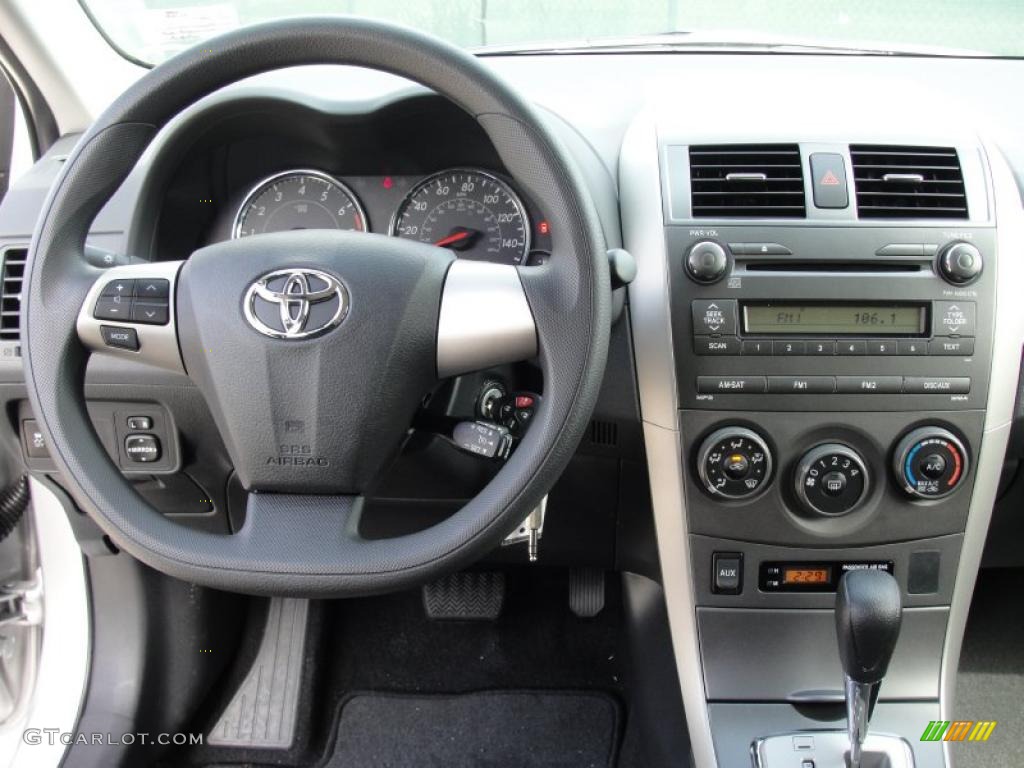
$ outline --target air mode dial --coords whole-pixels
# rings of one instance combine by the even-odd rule
[[[963,443],[950,431],[937,427],[924,427],[912,431],[900,441],[894,453],[894,470],[898,483],[907,494],[918,498],[937,499],[950,495],[961,485],[968,469],[968,457]]]
[[[806,453],[798,464],[795,480],[796,495],[806,510],[813,513],[830,516],[842,515],[854,509],[865,496],[868,488],[868,475],[865,462],[857,452],[848,446],[838,443],[830,443],[817,446]]]
[[[702,444],[698,453],[697,463],[699,476],[707,491],[713,495],[731,499],[743,499],[753,496],[765,487],[771,475],[772,465],[771,453],[763,439],[751,430],[739,427],[726,427],[711,434]]]

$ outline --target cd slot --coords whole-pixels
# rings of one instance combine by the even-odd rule
[[[755,261],[740,262],[746,272],[794,272],[823,274],[828,273],[872,273],[876,274],[909,273],[917,273],[923,270],[922,264],[869,261],[798,261],[786,260],[772,261],[759,260]]]

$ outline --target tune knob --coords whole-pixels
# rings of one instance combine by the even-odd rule
[[[771,477],[772,463],[771,452],[763,439],[751,430],[739,427],[727,427],[715,431],[704,440],[698,452],[698,474],[706,490],[713,495],[731,499],[741,499],[753,496],[765,487]]]
[[[957,241],[944,246],[939,255],[938,260],[939,271],[948,282],[959,285],[963,285],[973,281],[981,274],[983,267],[983,258],[978,248],[970,243]]]
[[[728,261],[726,253],[722,246],[713,241],[701,241],[691,247],[685,259],[685,265],[688,275],[696,282],[707,284],[714,283],[724,276],[728,267]]]
[[[868,474],[864,459],[853,449],[841,443],[830,443],[817,446],[806,453],[798,464],[795,479],[795,492],[804,509],[815,514],[834,516],[846,514],[855,508],[866,495],[868,488]]]
[[[961,485],[968,469],[968,456],[963,444],[951,431],[937,427],[923,427],[912,431],[899,442],[894,453],[893,468],[899,485],[908,495],[919,498],[936,499],[950,495]]]

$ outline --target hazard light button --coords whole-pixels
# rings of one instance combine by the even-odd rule
[[[848,207],[849,203],[847,179],[843,155],[836,153],[811,153],[810,158],[814,203],[817,208],[832,209],[840,209]]]

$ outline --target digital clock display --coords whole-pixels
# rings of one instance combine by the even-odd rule
[[[831,567],[810,567],[806,568],[792,567],[787,567],[783,569],[783,574],[782,582],[787,585],[796,584],[826,584],[830,582],[831,578]]]
[[[919,336],[925,333],[927,317],[926,306],[919,304],[795,304],[773,303],[743,304],[744,331],[749,334],[814,334],[868,336],[874,335]]]

